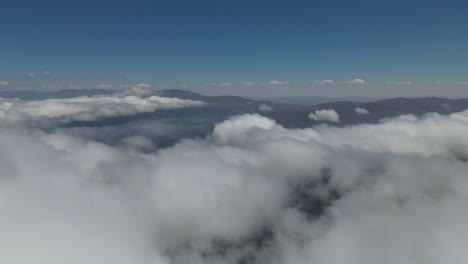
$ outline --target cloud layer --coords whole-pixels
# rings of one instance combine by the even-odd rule
[[[77,138],[65,131],[47,132],[35,129],[4,128],[0,132],[0,263],[98,264],[235,263],[315,263],[319,264],[338,263],[427,263],[468,262],[468,255],[462,245],[468,243],[467,219],[468,181],[466,175],[468,155],[468,111],[445,116],[430,113],[420,119],[411,115],[385,120],[378,124],[341,127],[320,126],[306,129],[286,129],[272,120],[256,114],[236,116],[216,125],[207,138],[182,141],[172,147],[145,154],[122,146],[108,146],[92,141]],[[128,144],[145,146],[148,142],[141,138],[128,139]]]
[[[203,105],[204,103],[198,101],[184,100],[173,98],[167,98],[154,96],[143,98],[135,96],[106,96],[80,97],[64,99],[52,99],[37,101],[25,101],[17,99],[8,99],[0,98],[0,125],[17,124],[62,124],[74,121],[94,121],[106,118],[124,116],[128,116],[146,112],[151,112],[162,109],[170,109]]]

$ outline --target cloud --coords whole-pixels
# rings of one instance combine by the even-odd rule
[[[354,110],[356,114],[363,115],[369,115],[370,113],[367,109],[363,108],[355,108]]]
[[[310,113],[308,117],[316,121],[322,121],[339,123],[340,121],[339,115],[337,114],[335,110],[331,109],[324,109],[322,110],[317,110],[313,113]]]
[[[31,72],[26,75],[30,78],[32,78],[36,77],[36,73],[35,72]]]
[[[264,112],[268,112],[273,110],[274,109],[270,106],[264,103],[261,103],[258,108],[259,111]]]
[[[8,128],[0,129],[0,249],[0,262],[24,264],[41,263],[157,264],[180,263],[272,263],[317,264],[340,263],[423,263],[444,264],[451,260],[463,263],[468,260],[468,254],[462,245],[468,243],[467,219],[468,183],[466,176],[468,153],[468,111],[448,115],[428,114],[422,117],[405,116],[384,120],[379,123],[340,127],[320,126],[302,129],[289,129],[281,126],[271,119],[256,114],[235,116],[216,125],[208,137],[181,141],[174,146],[151,153],[142,153],[137,150],[151,143],[140,137],[129,138],[115,147],[76,137],[66,131]]]
[[[185,100],[174,98],[168,98],[153,96],[145,98],[141,98],[134,96],[99,96],[87,97],[81,97],[62,99],[51,99],[39,101],[25,101],[17,99],[4,99],[0,98],[0,125],[22,124],[31,125],[37,125],[41,124],[45,126],[69,123],[75,121],[94,121],[106,118],[133,115],[140,113],[151,112],[162,109],[170,109],[183,107],[200,106],[204,103],[197,101]]]
[[[336,82],[334,80],[330,80],[324,79],[326,80],[315,80],[314,83],[324,85],[328,84],[332,84]]]
[[[247,81],[241,83],[242,85],[251,86],[257,84],[255,82]]]
[[[95,88],[102,89],[111,89],[114,87],[110,84],[99,84],[95,86],[97,87]]]
[[[47,71],[43,71],[42,74],[44,76],[50,76],[51,74],[51,72]]]
[[[402,82],[398,82],[395,84],[400,85],[410,85],[414,83],[411,81],[400,81]]]
[[[286,85],[290,83],[286,81],[272,80],[270,81],[268,81],[267,84],[274,85]]]
[[[365,84],[366,82],[365,80],[361,79],[353,79],[355,80],[348,81],[348,83],[353,84]]]
[[[137,83],[139,84],[135,84],[134,86],[140,88],[151,88],[151,85],[146,83]]]
[[[136,84],[126,84],[120,85],[121,88],[125,88],[122,92],[122,94],[127,95],[145,96],[153,94],[153,90],[151,85],[147,83],[138,83]]]
[[[5,86],[9,84],[9,82],[7,81],[0,81],[0,86]]]
[[[213,86],[222,87],[228,87],[232,86],[232,83],[228,82],[224,82],[222,83],[210,83],[209,85]]]

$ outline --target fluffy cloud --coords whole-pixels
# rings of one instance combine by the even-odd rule
[[[365,80],[361,79],[353,79],[355,80],[348,81],[348,83],[353,84],[365,84],[366,82]]]
[[[64,99],[51,99],[39,101],[25,101],[17,99],[4,99],[0,98],[0,125],[17,124],[36,124],[49,125],[69,123],[73,121],[94,121],[105,118],[123,116],[128,116],[140,113],[151,112],[161,109],[169,109],[203,105],[203,103],[198,101],[184,100],[173,98],[167,98],[154,96],[143,98],[132,96],[95,96],[91,97],[80,97]]]
[[[243,85],[250,86],[257,84],[255,82],[247,81],[245,82],[240,83]]]
[[[317,110],[312,113],[310,113],[308,117],[316,121],[322,121],[339,123],[341,121],[340,120],[339,116],[335,110],[331,109],[324,109],[322,110]]]
[[[7,81],[0,81],[0,86],[5,86],[9,84],[9,82]]]
[[[203,139],[184,140],[172,147],[145,154],[133,151],[150,143],[141,138],[129,138],[124,145],[108,146],[92,141],[79,139],[63,131],[57,132],[8,128],[0,130],[0,262],[21,264],[40,263],[102,264],[237,263],[301,263],[424,263],[443,264],[454,260],[459,263],[468,262],[468,254],[462,245],[468,243],[467,221],[468,183],[466,175],[468,155],[468,111],[447,116],[428,114],[421,118],[406,116],[385,120],[378,124],[343,127],[320,126],[306,129],[287,129],[260,115],[235,116],[216,125],[212,133]]]
[[[328,84],[332,84],[336,82],[334,80],[330,80],[324,79],[326,80],[315,80],[314,83],[323,85]]]
[[[367,109],[363,108],[355,108],[354,110],[356,114],[363,115],[369,115],[370,113]]]

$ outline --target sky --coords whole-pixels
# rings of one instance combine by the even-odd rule
[[[389,1],[368,0],[286,1],[241,0],[237,1],[127,1],[49,0],[43,1],[21,0],[3,0],[0,9],[0,90],[52,90],[76,88],[109,88],[118,89],[123,85],[144,83],[155,89],[183,88],[209,94],[229,94],[266,97],[321,96],[335,97],[346,96],[378,97],[413,96],[468,97],[468,35],[466,31],[468,5],[467,1],[403,1],[399,0]]]

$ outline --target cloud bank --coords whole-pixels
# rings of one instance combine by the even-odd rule
[[[0,98],[0,125],[17,124],[63,124],[75,121],[94,121],[106,118],[124,116],[130,116],[140,113],[151,112],[162,109],[171,109],[185,107],[200,106],[205,103],[197,101],[185,100],[174,98],[168,98],[153,96],[142,98],[135,96],[116,96],[106,96],[80,97],[64,99],[52,99],[36,101],[25,101],[17,99],[8,99]]]
[[[448,262],[468,262],[468,255],[462,245],[468,243],[467,219],[468,180],[465,173],[468,168],[468,111],[447,116],[428,114],[421,118],[409,115],[385,120],[378,124],[341,127],[320,126],[306,129],[287,129],[258,114],[236,116],[218,124],[206,138],[182,141],[172,147],[146,154],[119,146],[108,146],[89,140],[80,139],[63,131],[49,133],[35,129],[4,128],[0,133],[0,262],[20,264],[41,263],[103,264],[234,263],[315,263],[319,264],[338,263],[423,263],[444,264]],[[128,139],[128,144],[144,146],[148,143],[140,138]]]

